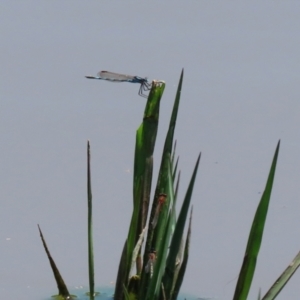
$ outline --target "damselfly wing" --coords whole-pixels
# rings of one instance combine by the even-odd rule
[[[147,78],[145,78],[137,76],[126,75],[107,71],[101,71],[97,73],[97,76],[85,76],[86,78],[91,79],[105,80],[113,82],[125,82],[136,83],[140,84],[140,88],[138,94],[143,97],[147,98],[147,96],[143,92],[149,91],[153,85],[149,82],[148,82]]]

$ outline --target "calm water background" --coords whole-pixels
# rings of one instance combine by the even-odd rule
[[[1,45],[0,174],[1,189],[0,230],[0,292],[3,299],[39,300],[56,293],[56,286],[38,234],[37,223],[41,227],[52,254],[71,289],[81,285],[87,286],[86,205],[86,140],[91,140],[94,207],[96,285],[114,286],[118,265],[132,210],[132,178],[135,132],[142,120],[145,100],[137,95],[138,86],[131,84],[113,84],[85,79],[83,75],[95,75],[100,69],[164,80],[167,84],[161,105],[161,118],[155,155],[154,184],[181,67],[186,68],[176,132],[182,177],[179,198],[183,199],[199,150],[202,156],[193,198],[194,210],[193,231],[190,260],[182,290],[192,294],[226,300],[231,300],[241,264],[251,222],[265,183],[277,141],[282,140],[276,177],[263,241],[250,297],[255,300],[260,286],[263,294],[300,250],[300,193],[299,90],[300,70],[300,2],[253,1],[249,3],[218,1],[159,2],[113,1],[74,1],[3,1],[0,10]],[[298,271],[277,299],[297,300],[300,293]]]

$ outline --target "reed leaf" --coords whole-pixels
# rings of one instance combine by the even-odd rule
[[[257,258],[262,240],[264,227],[267,215],[270,198],[275,174],[276,167],[280,144],[280,140],[277,145],[271,167],[267,181],[266,186],[257,209],[252,225],[248,240],[243,262],[236,287],[234,296],[233,300],[246,300],[250,289],[255,269]]]
[[[174,134],[178,112],[180,100],[183,78],[183,70],[182,70],[173,106],[172,114],[170,119],[168,131],[165,140],[164,146],[158,178],[151,210],[149,221],[148,231],[143,260],[143,264],[145,265],[148,259],[148,254],[151,250],[156,244],[156,236],[151,224],[154,218],[159,199],[159,195],[166,192],[166,188],[168,180],[168,169],[169,161],[171,156]],[[167,199],[167,205],[163,206],[160,220],[164,216],[165,212],[170,209]],[[174,149],[175,152],[175,146]],[[159,226],[156,227],[159,228]]]
[[[268,291],[262,299],[263,300],[271,300],[275,299],[280,292],[287,283],[292,276],[296,271],[298,268],[300,264],[300,252],[299,252],[294,259],[290,264],[275,282]]]
[[[89,291],[90,299],[93,300],[94,298],[95,292],[94,288],[95,284],[94,273],[94,263],[93,244],[92,223],[92,198],[91,177],[91,167],[90,162],[91,158],[90,151],[90,144],[88,140],[87,145],[87,188],[88,210],[88,249],[89,281]]]
[[[39,224],[38,227],[41,239],[50,264],[51,268],[53,272],[58,289],[58,295],[54,297],[59,298],[61,298],[67,300],[72,300],[74,296],[70,294],[66,285],[49,251],[45,240],[42,233]]]
[[[192,206],[190,214],[189,224],[188,229],[185,246],[183,258],[181,263],[180,264],[180,268],[176,281],[174,288],[172,290],[171,294],[171,298],[172,300],[176,300],[180,290],[184,277],[188,261],[189,255],[190,244],[191,236],[192,217],[193,211],[193,206]]]
[[[177,199],[179,188],[180,178],[181,172],[179,171],[175,187],[174,203],[174,205],[175,205],[177,201]]]
[[[193,189],[197,173],[201,155],[200,153],[199,155],[194,168],[193,174],[188,187],[185,198],[182,205],[180,213],[177,220],[175,230],[172,239],[170,249],[167,260],[166,264],[166,268],[163,280],[163,282],[167,299],[171,298],[171,294],[173,283],[177,256],[179,251],[180,245],[183,235],[183,233],[187,216],[191,199]]]
[[[143,121],[136,133],[136,143],[134,165],[134,184],[133,188],[134,202],[133,212],[127,239],[126,244],[126,258],[121,257],[122,267],[118,272],[116,287],[115,298],[117,300],[122,300],[123,296],[123,286],[127,284],[131,267],[132,256],[134,248],[145,225],[148,212],[149,201],[151,189],[152,174],[153,164],[152,159],[155,144],[158,125],[160,101],[165,87],[165,83],[154,81],[149,95],[144,113]],[[139,257],[137,257],[137,269],[141,270],[141,263]],[[125,252],[123,251],[123,256]]]
[[[173,162],[172,165],[173,169],[173,173],[172,178],[173,176],[173,180],[174,182],[176,177],[177,171],[179,160],[179,156],[178,156],[174,167]]]

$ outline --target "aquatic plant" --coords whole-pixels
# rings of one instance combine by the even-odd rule
[[[200,153],[196,161],[195,166],[182,204],[178,214],[176,212],[177,195],[180,178],[175,150],[174,134],[179,106],[183,79],[183,70],[179,82],[163,150],[158,177],[152,200],[150,199],[151,193],[153,170],[153,155],[160,114],[160,103],[166,84],[162,81],[153,81],[144,112],[142,123],[137,130],[136,135],[134,162],[133,191],[133,210],[128,232],[121,255],[114,294],[114,300],[177,300],[188,262],[191,237],[192,217],[191,199],[200,160]],[[249,292],[263,235],[264,225],[266,220],[279,151],[280,142],[278,142],[265,188],[258,206],[251,229],[240,273],[233,298],[235,300],[246,300]],[[87,177],[88,211],[89,295],[89,299],[101,299],[103,295],[95,293],[93,251],[92,224],[92,199],[90,161],[90,142],[87,146]],[[258,299],[270,300],[275,298],[300,264],[299,253],[294,261],[278,279],[264,297],[258,296]],[[59,293],[56,297],[63,299],[73,299],[68,290],[50,254],[40,228],[38,228],[57,283]],[[184,239],[184,231],[187,220],[188,224],[187,234]]]

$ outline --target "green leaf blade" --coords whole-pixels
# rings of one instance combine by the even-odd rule
[[[39,224],[38,227],[41,239],[46,253],[50,263],[51,268],[53,272],[58,289],[59,293],[58,297],[59,296],[60,296],[64,299],[67,299],[72,300],[73,298],[70,294],[66,285],[54,261],[47,246],[46,242],[44,238],[41,230]]]
[[[250,289],[256,265],[257,258],[261,244],[263,233],[265,223],[267,215],[269,203],[271,195],[276,168],[280,144],[280,141],[279,141],[276,148],[272,163],[267,181],[266,186],[257,209],[252,225],[248,240],[243,263],[240,272],[233,300],[246,300]]]
[[[136,134],[136,142],[134,164],[133,205],[133,211],[126,243],[126,251],[123,250],[117,278],[115,299],[122,300],[124,291],[123,285],[127,286],[131,266],[133,252],[140,235],[145,226],[146,218],[148,211],[149,201],[151,189],[152,174],[153,168],[153,160],[152,158],[156,139],[159,116],[160,101],[166,84],[162,82],[153,82],[151,90],[149,94],[144,113],[143,122],[139,127]],[[140,256],[139,254],[136,260],[138,270],[140,267]]]
[[[300,252],[299,252],[291,263],[280,276],[275,282],[262,299],[263,300],[271,300],[275,299],[280,292],[287,283],[292,276],[296,271],[298,268],[300,264]]]
[[[185,225],[192,195],[193,190],[196,177],[200,160],[201,154],[199,154],[194,169],[183,203],[180,211],[171,243],[169,253],[166,264],[166,269],[163,281],[164,286],[167,297],[169,299],[171,295],[173,285],[173,281],[175,272],[176,259],[179,251]]]
[[[94,298],[95,292],[94,288],[95,284],[94,273],[94,261],[93,244],[92,223],[92,198],[91,177],[91,167],[90,162],[91,158],[90,151],[90,144],[88,140],[87,147],[87,187],[88,209],[88,254],[89,276],[89,289],[90,299],[93,300]]]

